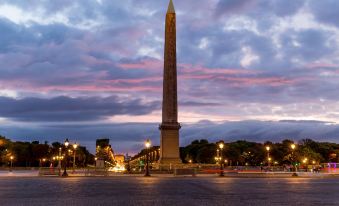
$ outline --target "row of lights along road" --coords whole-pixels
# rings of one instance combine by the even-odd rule
[[[64,143],[65,148],[66,150],[65,154],[65,158],[62,158],[61,153],[62,148],[60,146],[59,151],[59,156],[55,157],[53,157],[53,160],[57,159],[59,161],[59,165],[61,165],[61,160],[64,159],[64,171],[62,175],[62,177],[66,177],[68,176],[67,169],[67,162],[68,154],[67,149],[69,145],[70,144],[68,139],[66,139]],[[75,169],[76,150],[78,146],[79,145],[75,143],[74,145],[73,143],[73,150],[74,148],[73,157],[73,171],[74,173]],[[10,172],[12,171],[14,156],[11,155],[10,158]],[[45,160],[44,158],[43,161]]]
[[[224,146],[224,142],[223,141],[219,141],[217,144],[218,148],[217,151],[217,155],[216,160],[218,160],[220,164],[220,171],[219,176],[224,176],[223,153]],[[146,160],[145,177],[149,177],[150,176],[149,165],[149,149],[151,146],[151,142],[148,138],[145,143],[146,151]],[[267,155],[268,165],[269,169],[270,167],[270,163],[272,159],[271,160],[270,153],[270,146],[266,146]],[[296,149],[296,145],[295,144],[291,144],[292,153],[291,156],[291,160],[294,161],[294,150]],[[293,164],[294,166],[295,173],[292,175],[297,175],[296,172],[297,172],[297,168],[295,164]],[[306,158],[302,161],[305,163],[306,163],[308,159]]]
[[[223,163],[223,154],[224,142],[222,141],[218,141],[220,142],[217,142],[218,149],[217,150],[217,154],[216,161],[219,161],[220,165],[220,171],[219,176],[224,176],[224,173],[223,168],[224,170]],[[296,146],[294,143],[290,145],[290,146],[292,150],[291,155],[291,159],[294,170],[293,176],[297,176],[297,165],[293,163],[295,159],[294,156],[294,152],[296,148]],[[271,147],[267,145],[265,148],[266,148],[267,154],[267,158],[268,168],[270,168],[272,159],[270,156],[270,153]],[[304,158],[303,161],[304,164],[306,164],[308,160],[307,158]],[[313,161],[311,162],[314,164],[317,162]],[[226,160],[225,161],[226,163]]]
[[[67,162],[68,156],[68,154],[67,149],[69,145],[70,144],[68,139],[66,139],[64,143],[65,149],[66,150],[65,154],[64,171],[62,175],[62,177],[68,177],[67,169],[67,165],[68,161]],[[78,144],[74,143],[76,144],[73,144],[74,151],[73,154],[73,173],[75,170],[75,164],[76,150],[78,146]],[[61,148],[59,148],[59,156],[61,152]],[[59,161],[60,163],[60,160]]]

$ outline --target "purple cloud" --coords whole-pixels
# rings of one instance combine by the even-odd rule
[[[89,121],[102,120],[110,116],[123,115],[134,117],[142,115],[156,122],[154,115],[160,116],[162,85],[164,30],[164,19],[168,1],[143,1],[135,0],[129,1],[109,0],[93,1],[88,0],[62,1],[56,3],[36,1],[5,0],[0,3],[0,97],[2,106],[0,110],[0,120],[5,119],[6,130],[10,135],[16,123],[25,121],[36,122],[74,121],[84,125],[83,120]],[[214,1],[198,0],[174,1],[177,13],[177,37],[179,100],[179,120],[185,123],[191,121],[194,117],[198,121],[204,119],[214,121],[255,119],[260,120],[300,119],[339,122],[338,116],[339,58],[337,1],[298,0],[293,2],[282,0],[254,0],[246,1],[224,0]],[[327,135],[332,138],[337,130],[333,130]],[[105,136],[109,130],[94,134]],[[218,133],[223,134],[224,129],[219,129]],[[303,123],[300,127],[308,129]]]
[[[335,0],[325,0],[321,1],[311,0],[309,3],[310,8],[312,9],[313,13],[317,20],[321,22],[339,27],[339,16],[337,10],[337,9],[339,6],[339,2]]]

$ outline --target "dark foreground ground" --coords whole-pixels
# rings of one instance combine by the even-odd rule
[[[53,178],[25,177],[0,178],[0,206],[11,205],[86,205],[157,205],[163,206],[168,205],[183,205],[187,206],[196,205],[306,205],[339,205],[339,178],[243,178],[191,177],[152,177],[148,178],[140,177],[87,177]]]

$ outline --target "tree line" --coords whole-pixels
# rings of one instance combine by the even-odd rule
[[[317,142],[311,139],[303,139],[296,143],[291,140],[287,139],[281,142],[275,143],[271,142],[259,143],[242,140],[226,143],[223,149],[221,150],[223,158],[227,161],[227,165],[251,165],[255,166],[263,165],[267,165],[269,161],[267,156],[269,155],[271,165],[276,165],[291,164],[292,162],[308,164],[317,164],[327,162],[339,162],[339,144],[326,142]],[[218,148],[216,143],[212,143],[205,139],[193,141],[191,144],[180,148],[180,157],[184,163],[206,163],[211,164],[216,163],[217,150]],[[292,144],[295,144],[295,149],[290,148]],[[270,147],[269,151],[266,150],[266,146]]]
[[[36,167],[40,166],[47,167],[52,166],[50,165],[56,166],[59,158],[65,158],[65,152],[68,152],[68,162],[71,164],[73,161],[74,150],[71,144],[66,150],[63,143],[58,142],[54,142],[50,145],[46,140],[43,144],[38,141],[27,142],[17,141],[12,141],[3,136],[0,135],[0,166],[4,167],[9,166],[12,158],[13,166],[20,167]],[[93,164],[94,156],[84,147],[80,145],[76,150],[75,154],[76,160],[76,165],[80,167],[87,166],[87,164]],[[61,147],[61,153],[59,152]]]

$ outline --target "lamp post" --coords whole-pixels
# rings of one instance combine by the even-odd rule
[[[145,175],[143,176],[148,177],[150,176],[149,167],[149,149],[151,145],[151,143],[149,139],[147,139],[145,143],[146,151],[146,166]]]
[[[303,162],[306,172],[307,172],[308,167],[307,169],[308,158],[305,157],[303,160]]]
[[[268,169],[269,171],[270,167],[270,159],[271,161],[270,154],[270,146],[266,146],[267,155]]]
[[[294,168],[294,174],[293,172],[292,176],[298,176],[297,173],[297,167],[295,162],[294,164],[294,158],[295,160],[294,155],[294,150],[296,149],[296,145],[293,143],[294,144],[290,144],[292,145],[290,146],[292,150],[291,152],[291,156],[292,164]]]
[[[220,150],[220,172],[219,176],[222,177],[224,176],[223,159],[223,154],[224,142],[222,141],[221,140],[218,144],[218,146]]]
[[[43,158],[42,161],[42,167],[44,167],[45,166],[46,158]]]
[[[60,177],[61,175],[61,166],[62,168],[61,163],[61,153],[62,149],[63,148],[59,147],[59,155],[57,156],[58,164],[58,171]]]
[[[12,172],[13,161],[14,157],[12,156],[10,156],[10,172]]]
[[[73,174],[75,172],[75,168],[76,164],[75,165],[76,155],[76,150],[78,146],[79,145],[75,143],[74,145],[73,143],[73,150],[74,148],[73,157]]]
[[[64,167],[64,171],[62,175],[62,177],[67,177],[68,175],[66,169],[67,171],[67,165],[68,153],[67,148],[69,145],[69,141],[67,138],[64,143],[65,149],[65,158]]]

